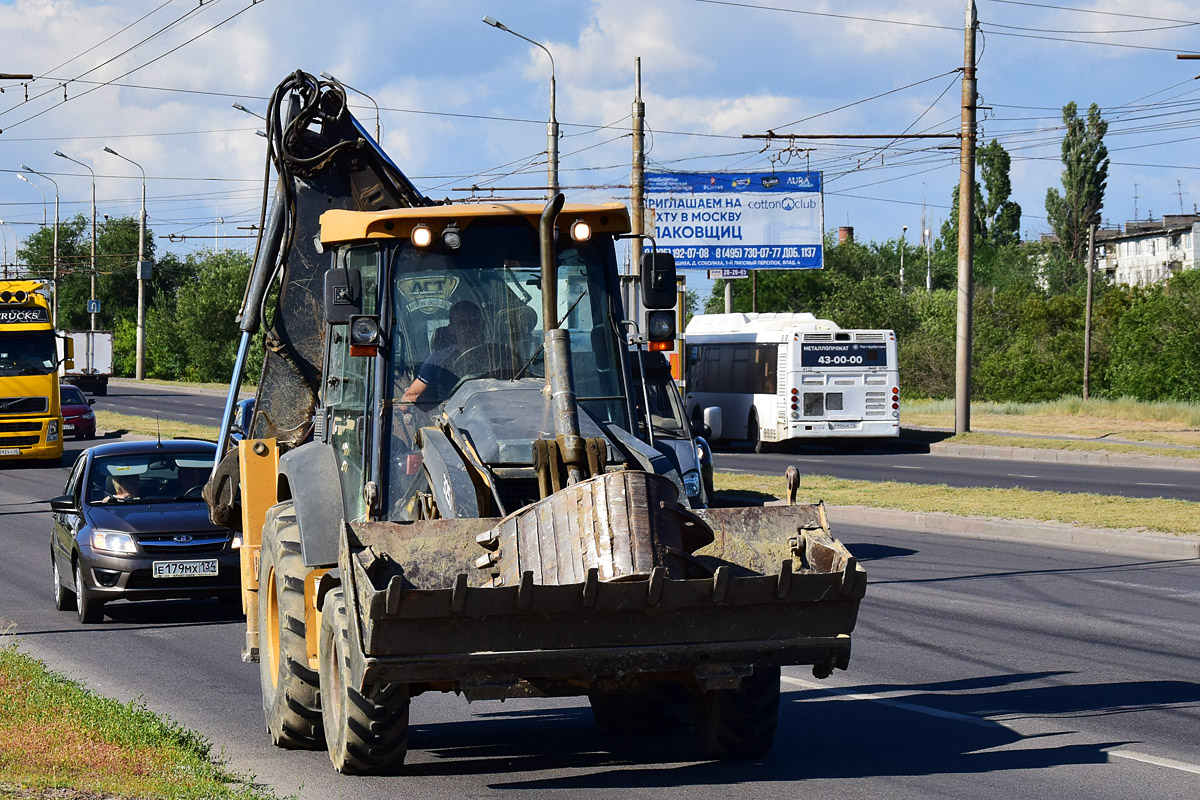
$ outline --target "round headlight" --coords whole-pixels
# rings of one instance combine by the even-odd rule
[[[350,334],[351,343],[357,345],[370,345],[376,343],[379,337],[379,328],[375,320],[369,317],[357,317],[351,325]]]
[[[651,314],[648,320],[649,326],[648,334],[651,339],[660,340],[673,338],[675,333],[674,324],[674,312],[657,312]]]

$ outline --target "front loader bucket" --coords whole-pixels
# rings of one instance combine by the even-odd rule
[[[660,477],[632,471],[604,474],[568,488],[505,519],[354,524],[343,545],[340,573],[358,613],[348,615],[359,650],[351,669],[363,685],[378,681],[455,687],[472,695],[511,696],[543,683],[570,683],[576,694],[625,676],[652,673],[715,674],[752,665],[814,664],[819,675],[848,665],[851,633],[866,583],[865,573],[841,543],[830,537],[821,505],[780,506],[691,512],[676,505],[673,484]],[[626,554],[640,551],[645,558],[620,566]]]

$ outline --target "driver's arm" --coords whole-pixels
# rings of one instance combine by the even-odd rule
[[[405,403],[412,403],[417,402],[428,386],[428,385],[421,377],[416,377],[403,394],[401,400]]]

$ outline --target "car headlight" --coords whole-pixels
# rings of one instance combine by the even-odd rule
[[[701,480],[698,472],[693,470],[684,474],[682,480],[685,491],[689,497],[693,497],[698,496],[701,490]]]
[[[46,440],[48,442],[53,442],[58,440],[59,436],[59,420],[51,420],[47,423]]]
[[[91,545],[94,549],[107,552],[126,554],[136,554],[136,547],[133,539],[129,534],[121,532],[100,530],[92,530],[91,539]]]
[[[81,419],[90,420],[95,418],[95,412],[89,411],[81,415]]]

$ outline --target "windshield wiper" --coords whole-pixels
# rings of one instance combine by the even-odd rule
[[[543,335],[543,342],[531,356],[530,358],[512,378],[513,381],[519,380],[528,368],[537,360],[538,356],[542,354],[545,346],[545,338]],[[588,294],[591,288],[585,288],[578,298],[572,304],[558,321],[554,327],[558,328],[569,316],[582,299]]]

